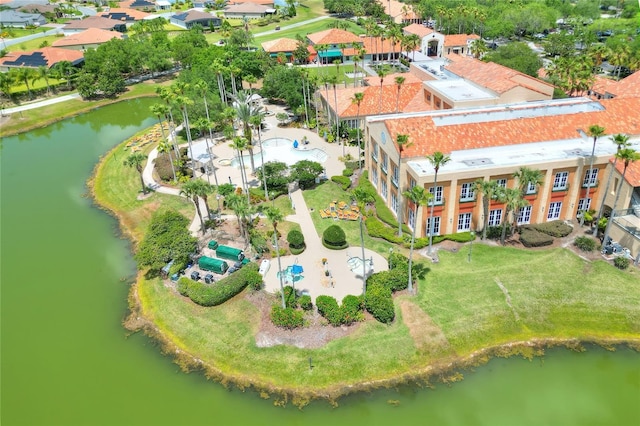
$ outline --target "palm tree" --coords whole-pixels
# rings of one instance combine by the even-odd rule
[[[380,79],[380,89],[379,110],[379,114],[382,114],[383,87],[384,79],[389,73],[388,67],[382,66],[375,71]]]
[[[501,188],[498,198],[500,202],[505,203],[505,216],[503,219],[503,227],[501,237],[501,244],[505,246],[506,231],[506,227],[509,220],[509,216],[511,212],[519,212],[520,208],[524,207],[528,205],[528,201],[523,198],[518,188]],[[517,221],[517,215],[515,219]]]
[[[409,142],[409,136],[404,134],[398,134],[396,138],[396,142],[398,146],[398,154],[399,152],[398,163],[396,169],[398,173],[397,180],[397,187],[400,188],[401,186],[401,175],[400,170],[401,168],[402,154],[405,148],[407,148],[413,145],[413,142]],[[397,214],[398,220],[398,235],[402,237],[402,218],[403,214],[402,207],[402,199],[401,194],[398,190],[398,210]]]
[[[224,77],[223,73],[226,68],[223,63],[221,58],[216,58],[212,63],[210,67],[212,71],[216,74],[217,82],[219,93],[220,98],[223,104],[227,104],[227,100],[225,87],[224,82]]]
[[[67,89],[71,89],[71,83],[72,77],[76,70],[70,61],[61,61],[52,66],[52,70],[54,75],[59,79],[63,79],[66,81]]]
[[[512,175],[518,182],[518,189],[520,194],[520,198],[523,199],[527,194],[530,186],[534,186],[534,191],[537,191],[537,188],[543,183],[543,179],[544,175],[540,170],[536,169],[531,169],[527,167],[521,167]],[[520,215],[520,208],[526,206],[526,204],[523,206],[518,206],[515,212],[516,220]]]
[[[593,138],[593,143],[588,172],[586,203],[590,199],[590,192],[592,185],[591,181],[593,165],[596,143],[599,137],[604,136],[605,128],[598,125],[593,125],[589,127],[587,134]],[[584,225],[585,216],[585,212],[580,213],[580,226]],[[587,206],[585,203],[585,210],[588,210]]]
[[[360,140],[360,130],[361,126],[360,119],[360,106],[364,98],[364,92],[358,92],[354,94],[352,100],[351,98],[352,103],[357,105],[357,140],[359,156],[358,162],[359,168],[362,168],[362,150]]]
[[[165,139],[159,143],[157,149],[159,153],[167,153],[169,157],[169,163],[170,161],[173,177],[174,183],[178,182],[177,181],[177,177],[173,160],[171,154],[171,150],[172,152],[173,148],[169,142]]]
[[[250,122],[252,117],[261,113],[263,108],[262,106],[254,106],[251,102],[250,97],[246,91],[241,91],[233,96],[237,119],[242,123],[243,135],[247,141],[248,145],[245,147],[249,150],[252,175],[255,171],[255,165],[253,155],[253,150],[251,126]]]
[[[265,200],[269,201],[268,191],[267,187],[264,163],[265,165],[263,153],[264,149],[261,138],[261,127],[264,117],[262,113],[252,116],[250,120],[250,123],[254,128],[257,131],[260,148],[261,164],[263,175],[263,183],[265,194]]]
[[[257,78],[254,76],[249,74],[243,77],[244,81],[245,81],[248,83],[249,87],[249,96],[251,97],[253,94],[253,84],[256,84],[257,82]]]
[[[47,94],[50,94],[51,92],[49,81],[50,71],[46,66],[39,66],[37,69],[38,77],[45,80],[45,82],[47,89]]]
[[[362,279],[363,281],[363,292],[362,290],[363,297],[366,293],[366,286],[365,261],[364,238],[363,218],[366,205],[375,201],[374,195],[363,187],[359,186],[353,189],[352,194],[356,202],[359,206],[360,210],[359,218],[360,234],[362,255],[363,269]]]
[[[474,58],[479,59],[481,59],[483,55],[487,53],[488,52],[488,48],[484,40],[480,39],[477,39],[472,42],[470,46],[470,50]]]
[[[354,63],[354,79],[353,86],[354,88],[357,86],[358,80],[357,75],[358,77],[358,62],[364,59],[359,54],[357,54],[353,56],[352,59]]]
[[[230,147],[237,150],[238,154],[239,163],[241,171],[241,178],[243,189],[247,192],[248,197],[249,195],[247,184],[246,172],[245,168],[243,156],[243,152],[247,147],[247,142],[244,137],[234,136],[232,144],[231,142]]]
[[[429,200],[434,196],[431,193],[427,192],[423,186],[416,185],[409,190],[404,192],[404,197],[411,201],[414,205],[414,224],[412,234],[410,249],[408,271],[408,289],[410,293],[413,293],[412,266],[412,260],[415,240],[416,230],[418,226],[417,220],[418,214],[418,208],[427,204]]]
[[[390,41],[392,50],[392,61],[395,61],[396,57],[395,49],[396,45],[402,38],[402,30],[398,25],[394,24],[389,26],[386,33],[387,37]]]
[[[143,194],[147,195],[147,188],[144,183],[143,174],[143,165],[148,156],[140,152],[136,152],[128,156],[123,163],[127,167],[135,168],[139,175]]]
[[[412,60],[416,61],[415,60],[415,52],[421,45],[421,41],[420,37],[416,34],[410,34],[405,37],[404,44],[405,42],[405,47],[407,50],[412,52]]]
[[[250,207],[249,203],[246,198],[236,193],[233,193],[225,197],[225,201],[229,208],[234,211],[237,218],[239,228],[240,236],[245,239],[246,243],[248,240],[248,233],[246,232],[246,228],[244,224],[245,218],[248,212]]]
[[[266,208],[265,207],[264,212],[268,220],[272,223],[274,234],[274,243],[278,261],[278,276],[280,281],[280,285],[282,301],[282,306],[284,310],[286,306],[284,292],[284,287],[283,282],[281,262],[279,249],[278,238],[278,231],[277,227],[278,223],[284,219],[284,215],[282,213],[277,207],[270,206]]]
[[[165,117],[168,111],[169,119],[169,133],[173,140],[173,131],[175,128],[175,123],[172,112],[172,103],[175,97],[174,93],[167,87],[156,87],[156,93],[165,103],[166,108]],[[177,147],[176,148],[176,154],[179,155]]]
[[[204,236],[205,231],[205,227],[200,208],[199,199],[200,186],[203,181],[194,179],[184,183],[180,192],[180,195],[183,195],[192,200],[195,205],[196,209],[200,222],[201,231]]]
[[[208,204],[208,196],[214,193],[214,186],[201,180],[198,180],[197,191],[198,196],[202,198],[206,209],[207,217],[208,219],[212,218]]]
[[[615,210],[617,206],[619,199],[622,187],[628,167],[631,163],[640,160],[640,153],[631,148],[623,148],[618,152],[616,154],[616,158],[623,162],[623,170],[622,177],[619,182],[616,192],[616,196],[613,205],[613,209],[610,217],[607,224],[603,241],[607,244],[611,224],[615,215]]]
[[[405,77],[399,76],[398,76],[394,79],[397,86],[397,90],[396,109],[396,113],[399,113],[399,104],[401,88],[405,81]]]
[[[491,201],[497,197],[501,187],[497,184],[498,183],[494,180],[487,181],[483,179],[479,179],[474,182],[474,192],[482,194],[483,210],[483,214],[484,218],[483,222],[482,239],[486,239],[486,237],[489,220],[490,205]]]
[[[329,81],[333,86],[335,111],[336,136],[336,141],[340,141],[340,136],[339,132],[340,122],[338,109],[337,98],[337,92],[336,88],[338,81],[337,76],[333,75],[329,76]],[[343,158],[345,154],[345,150],[344,143],[342,143]]]
[[[614,157],[613,167],[610,170],[603,198],[598,214],[596,222],[596,225],[601,218],[602,218],[604,211],[605,200],[610,188],[611,180],[618,159],[617,155],[620,151],[620,150],[629,146],[629,136],[621,134],[617,134],[610,138],[617,146],[616,154]]]
[[[430,224],[429,229],[429,243],[428,254],[432,254],[432,244],[434,225],[433,217],[435,202],[435,195],[437,187],[437,176],[440,168],[447,164],[451,159],[449,155],[446,155],[439,151],[437,151],[432,154],[427,156],[426,157],[433,167],[435,172],[434,177],[434,183],[433,190],[434,198],[431,204],[430,214],[429,219]]]
[[[15,77],[17,81],[24,83],[27,89],[29,98],[31,99],[32,95],[29,83],[31,81],[37,76],[37,72],[35,69],[27,67],[16,68]]]
[[[327,118],[327,123],[328,127],[331,127],[331,116],[329,112],[330,107],[329,102],[329,94],[328,87],[329,89],[329,84],[331,80],[330,76],[326,75],[322,75],[320,78],[320,82],[324,85],[325,89],[326,110]]]
[[[193,157],[193,152],[191,131],[189,122],[187,106],[193,105],[193,101],[185,96],[176,96],[175,101],[178,105],[183,117],[183,123],[185,130],[188,143],[191,160],[192,178],[195,178],[196,174],[195,169],[195,160]]]

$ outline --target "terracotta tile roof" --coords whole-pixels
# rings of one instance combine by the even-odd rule
[[[298,41],[294,39],[288,38],[279,38],[274,40],[263,42],[261,45],[263,49],[267,52],[271,53],[286,52],[291,52],[295,50],[298,45]]]
[[[412,112],[428,110],[430,108],[423,102],[422,108],[418,109],[419,105],[415,98],[418,93],[422,99],[422,83],[417,83],[403,84],[400,93],[399,103],[397,86],[382,85],[382,111],[380,108],[380,86],[368,86],[355,88],[337,89],[336,93],[338,109],[338,113],[340,117],[357,117],[357,105],[352,103],[352,99],[355,93],[360,92],[364,93],[364,97],[360,107],[360,116],[395,113],[397,101],[400,112]],[[330,86],[328,92],[329,104],[332,109],[335,109],[335,102],[334,98],[333,87]],[[327,91],[324,87],[319,87],[320,96],[326,101],[326,95]],[[409,110],[404,107],[411,105]]]
[[[625,179],[631,186],[636,187],[640,187],[640,161],[636,161],[629,164],[627,171],[625,175]],[[615,166],[617,171],[622,175],[624,168],[624,162],[617,161]]]
[[[89,28],[87,30],[64,37],[52,43],[52,47],[74,46],[78,45],[97,44],[104,43],[114,38],[122,39],[124,34],[114,31],[105,30],[97,28]]]
[[[98,16],[119,20],[120,19],[113,18],[114,15],[125,15],[129,16],[133,20],[141,20],[145,18],[151,14],[134,9],[128,8],[111,8],[108,12],[104,12],[99,14]]]
[[[394,47],[392,49],[393,43],[388,39],[384,39],[384,40],[380,37],[368,38],[370,37],[365,37],[361,39],[361,40],[367,54],[389,53],[396,52],[396,53],[401,52],[402,46],[400,42],[396,42]]]
[[[616,95],[618,94],[618,81],[596,75],[593,83],[592,90],[602,95],[606,93],[610,93]]]
[[[547,116],[501,120],[473,123],[463,123],[438,126],[430,116],[398,118],[386,119],[385,124],[393,141],[398,134],[408,134],[414,143],[406,152],[407,157],[425,156],[437,151],[448,153],[454,151],[568,139],[577,138],[577,129],[586,129],[594,123],[606,128],[608,134],[622,133],[632,135],[640,135],[640,115],[629,111],[640,111],[640,97],[636,98],[618,98],[599,101],[604,107],[603,111],[582,112],[557,116]]]
[[[417,83],[422,83],[422,80],[413,74],[407,73],[394,73],[386,76],[383,81],[383,85],[395,85],[395,78],[401,76],[405,78],[404,84]],[[370,86],[380,86],[380,78],[377,76],[369,76],[364,78],[364,81]]]
[[[81,20],[75,20],[67,24],[63,29],[78,29],[99,28],[109,30],[113,28],[117,25],[121,25],[124,24],[120,21],[115,20],[98,16],[91,16]]]
[[[417,35],[421,38],[422,38],[434,32],[434,30],[423,25],[419,24],[412,24],[403,28],[403,31],[407,34],[413,34]]]
[[[77,50],[73,50],[55,47],[47,47],[31,51],[16,51],[10,52],[0,59],[0,66],[9,64],[5,63],[11,63],[11,66],[18,67],[23,66],[14,62],[20,59],[20,57],[41,56],[46,62],[47,67],[50,68],[58,62],[67,61],[71,62],[73,64],[83,60],[83,52]]]
[[[414,19],[418,19],[418,17],[413,10],[412,5],[394,0],[380,0],[379,2],[384,9],[384,13],[388,15],[393,18],[397,17],[401,18],[397,21],[400,22],[404,19],[409,20]],[[406,12],[402,9],[405,8]]]
[[[535,91],[539,91],[533,83],[538,84],[543,84],[551,88],[554,86],[550,84],[496,63],[490,62],[484,62],[471,57],[454,54],[446,55],[451,62],[444,67],[460,77],[465,78],[481,86],[489,89],[499,94],[501,94],[519,86],[523,86]],[[531,85],[526,84],[527,81],[531,81]]]
[[[350,32],[340,29],[329,29],[326,30],[307,35],[307,37],[314,45],[321,44],[338,44],[343,43],[348,44],[355,43],[359,44],[363,42],[361,38],[354,34]]]
[[[618,89],[619,93],[616,95],[619,97],[640,97],[640,71],[636,71],[635,73],[623,79],[618,82]]]
[[[445,35],[444,46],[447,47],[466,46],[469,40],[475,40],[480,39],[480,36],[473,34],[453,34],[449,35]]]

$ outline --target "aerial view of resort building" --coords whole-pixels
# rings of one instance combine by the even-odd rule
[[[0,422],[4,425],[392,424],[413,425],[637,425],[640,414],[640,3],[626,0],[240,0],[146,0],[102,1],[0,0],[0,205],[2,313],[2,388]]]

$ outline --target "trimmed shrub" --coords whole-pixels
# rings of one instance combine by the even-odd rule
[[[390,228],[383,223],[375,217],[370,216],[365,219],[365,225],[369,236],[373,237],[382,238],[392,243],[399,244],[403,242],[402,237],[397,236],[394,229]]]
[[[250,283],[254,286],[257,281],[263,282],[258,270],[258,265],[254,263],[250,263],[234,274],[228,276],[219,281],[213,286],[191,280],[186,277],[179,278],[178,287],[178,291],[182,294],[189,297],[194,303],[203,306],[215,306],[223,303],[239,293]],[[190,281],[185,283],[186,280]]]
[[[592,238],[585,236],[580,236],[575,239],[574,244],[576,247],[583,251],[587,252],[591,252],[595,250],[596,246],[596,241]]]
[[[313,307],[312,301],[310,296],[308,295],[302,295],[298,300],[298,302],[300,306],[304,311],[308,311],[312,309]]]
[[[354,173],[354,171],[353,170],[349,168],[345,168],[342,172],[342,176],[347,177],[351,177]]]
[[[526,228],[522,227],[520,234],[520,240],[522,244],[526,247],[540,247],[550,245],[552,244],[554,239],[549,235],[545,233],[540,232],[535,229],[527,227]]]
[[[284,288],[285,304],[287,308],[294,308],[294,310],[297,306],[297,304],[296,295],[294,289],[292,286],[285,286]]]
[[[630,262],[628,258],[622,257],[616,257],[614,260],[614,266],[619,269],[624,270],[626,270],[629,266]]]
[[[379,285],[384,286],[392,292],[400,291],[406,289],[408,285],[408,264],[393,268],[393,269],[372,274],[367,280],[367,290],[371,284],[374,286]]]
[[[553,221],[534,225],[527,226],[538,231],[553,237],[559,238],[564,237],[570,234],[573,230],[573,228],[562,221],[558,220]]]
[[[323,236],[322,241],[324,246],[330,249],[338,250],[343,249],[348,247],[348,243],[346,241],[346,236],[344,232],[340,226],[336,225],[331,225],[323,232]]]
[[[370,286],[368,284],[365,299],[365,306],[368,312],[378,321],[386,324],[391,323],[394,319],[395,315],[393,301],[391,295],[391,291],[383,285],[379,284],[374,284]]]
[[[502,231],[502,227],[500,226],[489,226],[487,229],[487,238],[490,239],[495,240],[499,240],[501,239]],[[511,227],[507,226],[505,237],[506,238],[507,238],[511,237],[512,233],[512,231]]]
[[[342,323],[348,325],[353,324],[351,323],[362,321],[364,318],[363,314],[364,304],[363,298],[360,296],[348,295],[343,298],[342,303],[341,309]]]
[[[165,182],[173,181],[173,171],[171,165],[171,161],[167,153],[159,153],[155,160],[154,165],[156,172],[161,180]],[[172,152],[171,160],[175,158],[174,153]],[[178,170],[175,171],[178,172]]]
[[[264,235],[260,232],[252,228],[249,232],[250,239],[250,243],[256,252],[260,254],[265,253],[269,251],[269,247],[266,239]]]
[[[249,190],[250,202],[252,204],[257,204],[265,201],[266,199],[265,195],[264,190],[263,188],[250,188]]]
[[[271,312],[271,320],[273,324],[279,327],[287,329],[293,329],[301,327],[304,325],[303,312],[299,311],[289,308],[284,309],[278,305],[273,305]]]
[[[449,234],[448,234],[444,236],[446,240],[463,243],[468,242],[473,240],[474,238],[471,237],[471,233],[469,232],[459,232],[461,233]]]
[[[300,231],[296,229],[292,229],[287,235],[287,243],[288,241],[290,247],[299,248],[304,248],[305,246],[304,236],[301,231]]]
[[[316,305],[319,313],[332,325],[336,326],[342,324],[343,316],[341,310],[338,305],[336,299],[330,296],[322,295],[316,298]]]
[[[393,252],[389,255],[388,260],[388,266],[390,270],[398,267],[401,266],[408,268],[408,257],[403,255],[403,254],[395,252]]]
[[[348,190],[351,185],[351,180],[349,177],[338,175],[331,177],[331,181],[336,183],[340,185],[344,191]]]
[[[357,160],[353,160],[355,161],[345,161],[345,167],[349,169],[354,170],[358,169],[359,165]]]

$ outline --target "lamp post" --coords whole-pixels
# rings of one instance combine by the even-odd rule
[[[218,211],[218,215],[220,218],[221,214],[221,210],[220,201],[221,197],[218,193],[216,196]]]
[[[392,246],[389,250],[389,269],[393,269],[392,264],[392,255],[394,250]],[[364,263],[364,258],[363,261]]]
[[[471,260],[472,252],[472,247],[473,241],[475,238],[475,232],[473,231],[470,232],[470,237],[471,237],[469,249],[468,256],[468,261],[470,264]]]

